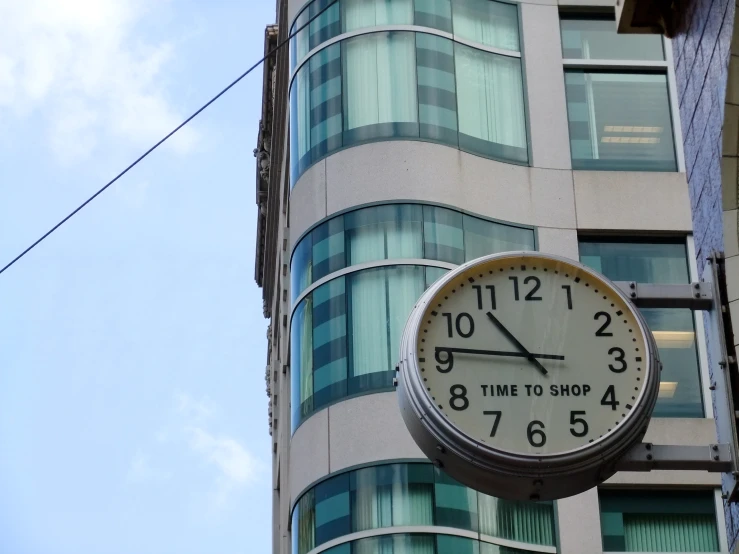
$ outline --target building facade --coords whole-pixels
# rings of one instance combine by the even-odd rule
[[[270,319],[267,379],[273,452],[273,549],[276,554],[406,554],[489,554],[527,552],[729,552],[719,476],[701,472],[619,473],[597,489],[555,502],[508,502],[460,486],[430,464],[411,439],[399,414],[392,378],[405,319],[422,291],[452,267],[482,255],[511,250],[538,250],[579,260],[614,280],[683,284],[699,278],[698,254],[713,246],[695,214],[698,154],[684,140],[696,124],[698,106],[689,117],[687,89],[682,83],[688,38],[616,34],[615,1],[371,0],[277,0],[277,23],[265,34],[265,53],[297,31],[293,40],[265,65],[263,111],[258,147],[257,202],[259,206],[256,280],[263,287],[265,316]],[[664,364],[657,407],[646,439],[655,443],[701,445],[716,442],[703,320],[688,310],[644,310]]]

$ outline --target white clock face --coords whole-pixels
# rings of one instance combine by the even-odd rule
[[[546,456],[574,451],[597,442],[622,425],[641,398],[650,368],[648,347],[633,308],[606,283],[574,265],[534,256],[515,259],[495,259],[466,271],[440,289],[428,305],[419,328],[417,346],[418,366],[425,390],[439,411],[467,436],[492,448],[511,453]]]

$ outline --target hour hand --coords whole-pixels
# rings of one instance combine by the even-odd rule
[[[525,356],[543,375],[547,375],[548,371],[515,337],[491,312],[487,312],[488,317],[495,325]]]

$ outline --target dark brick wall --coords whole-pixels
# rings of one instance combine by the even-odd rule
[[[686,170],[688,179],[698,266],[701,274],[706,262],[706,256],[715,250],[723,250],[722,159],[722,130],[724,119],[724,104],[728,78],[728,69],[735,12],[735,0],[693,0],[688,8],[686,32],[673,39],[673,50],[685,155]],[[725,507],[729,551],[734,552],[739,534],[739,506]]]
[[[679,101],[680,118],[682,125],[686,166],[689,185],[699,272],[703,270],[706,255],[713,250],[723,250],[721,169],[722,129],[724,114],[724,104],[735,9],[734,0],[692,0],[688,8],[686,32],[673,39],[673,49]]]

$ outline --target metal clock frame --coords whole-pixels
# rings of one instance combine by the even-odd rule
[[[399,375],[396,381],[401,413],[410,433],[426,456],[457,480],[480,491],[513,500],[543,500],[561,498],[584,492],[611,477],[617,470],[617,463],[640,442],[646,432],[659,392],[659,372],[661,368],[654,339],[644,319],[625,293],[614,283],[595,271],[567,258],[536,252],[515,251],[485,256],[459,266],[441,278],[422,295],[409,316],[401,341],[401,360],[398,367]],[[619,296],[635,318],[646,346],[644,387],[625,419],[609,433],[591,443],[570,451],[545,455],[531,455],[508,452],[477,441],[456,427],[435,405],[423,384],[417,357],[417,342],[421,322],[428,306],[442,288],[482,265],[499,260],[515,260],[521,264],[521,258],[545,259],[572,267],[599,282],[613,294]]]

